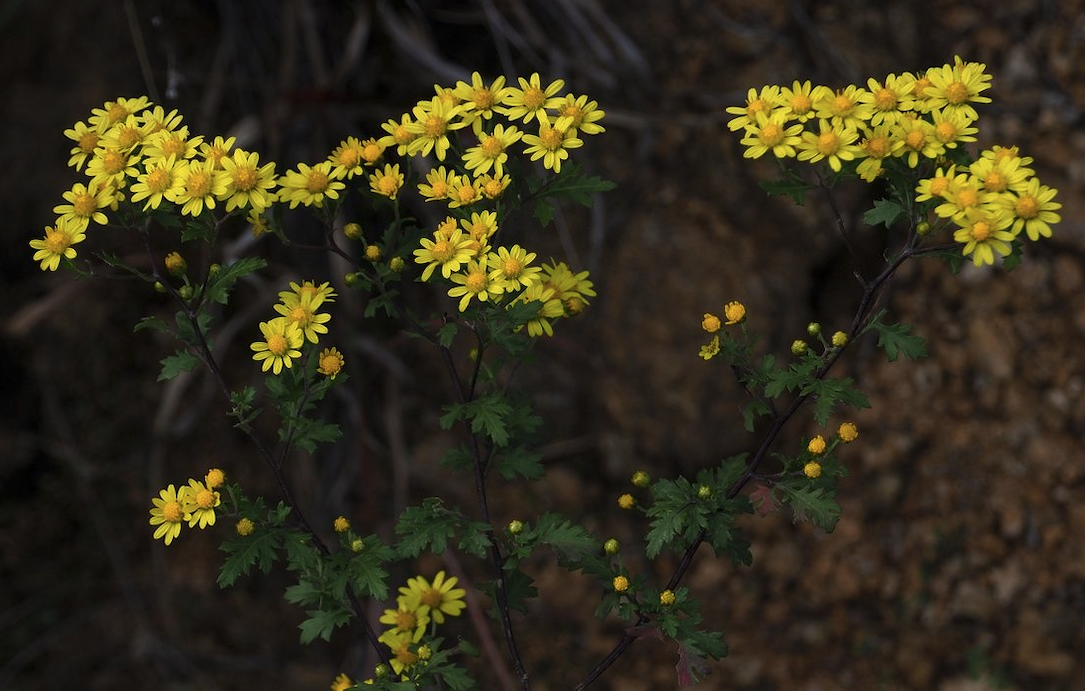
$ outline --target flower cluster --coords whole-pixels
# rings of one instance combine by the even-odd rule
[[[982,153],[979,160],[967,164],[962,144],[976,141],[978,114],[974,106],[992,101],[983,93],[991,87],[985,64],[965,61],[958,56],[954,62],[915,73],[891,74],[881,80],[869,78],[865,87],[853,85],[838,89],[796,81],[789,88],[773,85],[748,90],[746,105],[729,107],[729,130],[742,132],[745,157],[758,158],[769,152],[781,159],[791,158],[812,163],[824,162],[835,172],[853,172],[868,183],[885,174],[887,169],[937,168],[933,175],[920,181],[918,201],[935,200],[935,215],[955,223],[954,239],[976,265],[994,263],[996,257],[1011,254],[1011,242],[1023,232],[1033,241],[1051,234],[1050,224],[1058,221],[1055,190],[1041,185],[1027,166],[1032,160],[1018,155],[1016,148],[995,147]]]
[[[43,270],[57,270],[62,259],[75,259],[75,245],[85,240],[90,225],[106,225],[109,221],[106,211],[115,212],[123,201],[148,212],[169,206],[182,215],[197,217],[223,203],[226,213],[244,209],[257,216],[276,201],[274,163],[260,164],[258,154],[234,148],[235,137],[207,139],[201,135],[193,135],[176,110],[167,111],[145,97],[119,98],[93,110],[86,122],[80,121],[63,133],[74,143],[68,165],[86,174],[86,181],[77,183],[62,196],[66,202],[55,207],[56,221],[45,229],[44,238],[29,242]]]
[[[723,307],[723,318],[711,313],[704,313],[701,324],[702,329],[713,336],[709,342],[701,347],[699,355],[703,360],[709,360],[719,354],[721,343],[719,333],[723,327],[744,324],[746,317],[746,308],[740,301],[730,301]]]
[[[208,471],[203,481],[190,479],[187,484],[177,488],[172,484],[159,492],[159,497],[153,498],[149,522],[153,526],[157,526],[153,535],[154,539],[162,538],[167,546],[181,533],[183,523],[187,522],[190,528],[198,526],[201,530],[216,523],[215,509],[221,505],[220,493],[216,490],[225,483],[225,475],[221,469],[213,468]]]
[[[259,324],[264,339],[251,344],[254,360],[263,362],[262,371],[272,370],[273,374],[279,375],[283,368],[292,368],[293,360],[302,357],[301,348],[306,344],[318,345],[320,335],[328,333],[326,325],[332,315],[319,311],[325,302],[333,302],[336,294],[327,282],[317,285],[311,281],[305,281],[301,284],[291,282],[289,291],[279,292],[280,302],[273,307],[280,316]],[[333,379],[343,368],[345,361],[341,353],[335,348],[326,348],[318,355],[318,372]]]
[[[432,640],[438,625],[444,624],[447,617],[458,617],[466,606],[464,599],[467,591],[456,587],[457,577],[446,577],[444,571],[439,571],[431,581],[421,575],[408,579],[406,587],[400,587],[395,609],[386,609],[379,621],[388,627],[378,639],[392,650],[391,665],[395,673],[401,675],[406,680],[412,666],[427,660],[433,652],[426,640]]]
[[[831,441],[827,441],[821,434],[817,434],[807,442],[806,451],[802,471],[805,476],[811,479],[817,479],[822,475],[824,463],[832,458],[832,454],[840,443],[848,444],[858,438],[858,428],[853,422],[844,422],[839,426],[836,434]]]

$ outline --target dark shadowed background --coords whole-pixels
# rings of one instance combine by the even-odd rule
[[[1058,188],[1063,220],[1053,239],[1028,246],[1025,264],[1011,273],[966,269],[957,277],[936,261],[908,266],[892,287],[889,307],[930,342],[928,361],[891,363],[862,343],[838,372],[859,379],[874,407],[855,416],[861,438],[842,453],[852,473],[839,490],[845,517],[829,536],[777,514],[745,522],[754,540],[755,565],[738,569],[703,554],[687,579],[732,648],[701,688],[765,690],[1085,689],[1085,378],[1085,231],[1082,208],[1085,179],[1085,4],[1079,0],[816,2],[529,0],[98,2],[0,2],[2,290],[6,305],[0,356],[0,689],[326,689],[337,673],[364,674],[368,655],[354,630],[303,649],[297,643],[299,612],[281,600],[287,576],[253,577],[227,592],[216,587],[218,535],[189,532],[168,549],[151,540],[146,511],[158,489],[218,465],[255,491],[269,487],[254,454],[226,422],[218,394],[201,373],[158,386],[157,363],[173,346],[131,326],[168,306],[137,282],[40,273],[28,249],[73,181],[63,130],[109,99],[142,94],[181,111],[196,134],[238,134],[239,144],[286,168],[322,159],[344,136],[377,136],[380,123],[477,69],[487,76],[541,73],[599,101],[608,131],[574,153],[596,173],[619,183],[591,212],[570,208],[536,244],[592,272],[599,295],[585,314],[539,346],[539,369],[522,377],[546,419],[546,479],[536,487],[495,491],[494,511],[501,521],[549,508],[569,512],[593,530],[631,543],[640,527],[612,506],[636,468],[664,477],[703,466],[756,443],[740,426],[740,394],[726,371],[698,359],[701,314],[739,298],[767,347],[782,352],[812,318],[841,329],[857,299],[852,270],[825,200],[812,195],[804,208],[764,196],[755,183],[772,175],[771,163],[744,161],[723,109],[743,102],[747,88],[799,79],[836,86],[951,62],[955,54],[988,64],[994,103],[981,108],[981,145],[1019,145],[1044,183]],[[344,513],[367,531],[388,533],[387,510],[447,488],[436,461],[445,445],[432,411],[449,394],[437,364],[378,320],[366,321],[345,292],[340,336],[358,396],[335,398],[329,411],[345,427],[344,441],[293,468],[300,496],[318,525]],[[622,626],[592,619],[598,587],[541,559],[531,567],[544,596],[518,624],[535,690],[568,689],[615,643]],[[285,280],[343,275],[323,257],[271,252],[266,281],[241,290],[221,342],[242,382],[253,370],[245,351],[256,322]],[[673,644],[641,640],[597,686],[628,691],[675,688]],[[470,558],[424,561],[423,570],[449,569],[469,584],[485,574]],[[865,188],[842,191],[846,223],[855,227],[871,200]],[[874,261],[885,246],[884,230],[864,229],[855,241]],[[476,664],[488,688],[501,688],[500,676],[486,659]],[[100,229],[101,242],[125,253],[131,240]],[[466,619],[453,632],[475,637]]]

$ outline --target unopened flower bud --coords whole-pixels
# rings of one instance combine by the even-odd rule
[[[810,322],[807,327],[807,332],[811,337],[816,337],[820,334],[822,329],[820,323],[816,322]]]
[[[513,535],[519,534],[524,530],[524,525],[522,521],[518,520],[513,520],[508,523],[507,528],[508,532]]]
[[[842,347],[848,343],[848,336],[842,331],[836,331],[832,337],[831,342],[834,347]]]
[[[187,271],[187,264],[183,257],[177,252],[170,252],[165,257],[164,262],[167,272],[175,276],[181,276]]]
[[[791,353],[796,356],[801,356],[807,352],[808,346],[806,342],[800,339],[798,339],[792,342],[791,349]]]
[[[637,470],[632,476],[631,481],[633,485],[639,488],[647,487],[650,483],[651,479],[649,474],[642,470]]]
[[[618,540],[613,538],[609,538],[611,539],[606,540],[603,546],[604,553],[610,555],[617,554],[620,549],[620,544]]]
[[[376,262],[380,260],[382,256],[381,248],[375,244],[369,244],[365,250],[365,255],[368,260],[372,262]]]
[[[362,228],[360,224],[353,222],[344,225],[343,231],[347,238],[356,240],[361,238],[363,234]]]
[[[389,266],[390,270],[397,273],[402,272],[405,267],[405,260],[401,257],[397,256],[389,259]]]

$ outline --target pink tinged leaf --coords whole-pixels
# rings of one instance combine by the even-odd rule
[[[757,515],[763,517],[775,511],[779,508],[779,503],[775,496],[773,489],[769,485],[759,484],[749,493],[749,499],[754,508]]]
[[[710,666],[705,659],[696,653],[689,650],[686,646],[679,644],[679,659],[676,665],[677,679],[680,687],[686,688],[694,686],[711,672]]]

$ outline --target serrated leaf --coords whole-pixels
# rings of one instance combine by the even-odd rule
[[[437,337],[439,342],[442,347],[446,348],[450,347],[458,330],[458,325],[454,322],[446,322],[437,332]]]
[[[300,640],[302,644],[307,644],[318,638],[328,641],[335,628],[345,625],[351,619],[351,612],[341,607],[336,607],[332,609],[320,609],[307,611],[309,617],[298,626],[301,631]]]
[[[824,487],[817,488],[808,485],[798,486],[792,483],[780,483],[776,486],[782,490],[784,501],[791,506],[796,520],[809,520],[826,532],[832,532],[841,515],[841,509],[830,492]],[[804,479],[799,482],[810,482]]]
[[[874,207],[866,212],[863,217],[864,223],[872,227],[883,223],[888,229],[903,216],[905,215],[905,209],[898,203],[884,199],[879,199],[874,202]]]
[[[814,416],[819,425],[825,425],[839,403],[844,403],[850,405],[857,410],[870,407],[869,401],[866,395],[852,386],[853,380],[849,378],[826,378],[809,382],[802,388],[802,394],[809,394],[814,396],[813,407]]]
[[[219,586],[224,588],[233,585],[239,576],[247,574],[255,564],[264,574],[268,573],[277,558],[282,536],[280,531],[271,531],[260,531],[248,536],[231,539],[224,542],[220,549],[229,555],[222,565],[218,579]]]
[[[928,353],[923,337],[912,334],[913,326],[898,323],[892,324],[886,324],[881,321],[884,310],[873,318],[866,329],[874,329],[878,334],[877,346],[883,349],[889,361],[895,361],[900,354],[912,360],[927,357]]]
[[[786,178],[781,180],[767,181],[762,181],[757,184],[770,196],[785,196],[790,198],[795,204],[800,206],[804,205],[806,193],[814,187],[797,174],[789,171]]]
[[[265,259],[257,257],[246,257],[227,265],[221,266],[217,273],[209,277],[205,289],[205,294],[208,300],[221,304],[227,304],[230,292],[238,280],[267,266]]]
[[[170,333],[170,328],[167,322],[157,317],[144,317],[137,322],[133,328],[133,332],[137,332],[146,329],[151,329],[156,331]]]
[[[194,354],[186,349],[179,349],[176,353],[161,360],[161,370],[156,381],[165,381],[170,380],[182,373],[191,371],[201,364],[201,360]]]

